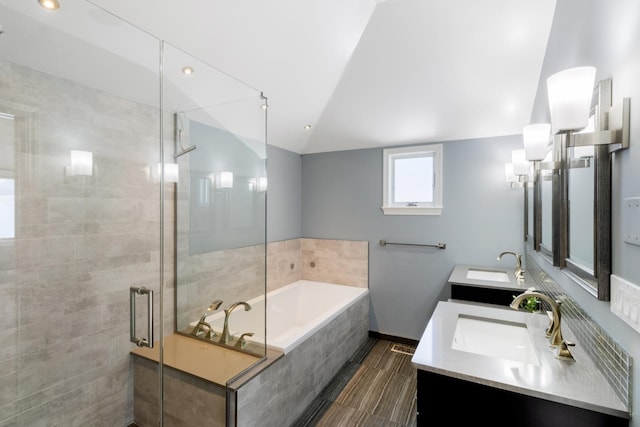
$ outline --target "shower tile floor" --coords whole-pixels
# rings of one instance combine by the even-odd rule
[[[416,346],[396,343],[382,339],[370,338],[355,356],[341,370],[315,401],[310,405],[302,416],[294,423],[292,427],[412,427],[416,426],[416,370],[411,364],[412,352]]]

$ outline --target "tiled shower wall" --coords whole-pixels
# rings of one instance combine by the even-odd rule
[[[132,378],[129,351],[133,345],[129,341],[129,286],[144,286],[158,291],[159,279],[160,193],[151,173],[159,158],[159,113],[158,109],[0,60],[0,111],[15,115],[15,142],[3,137],[1,141],[3,157],[13,151],[14,161],[9,167],[3,162],[3,175],[15,177],[16,199],[16,237],[0,242],[0,386],[0,426],[49,425],[82,426],[86,425],[125,426],[132,420]],[[66,174],[71,149],[92,151],[95,168],[93,176],[70,176]],[[173,247],[168,243],[165,259],[166,281],[171,285],[173,273]],[[169,187],[166,206],[167,224],[172,225],[173,194]],[[167,297],[172,298],[173,290],[167,290]],[[170,316],[165,324],[173,325]]]

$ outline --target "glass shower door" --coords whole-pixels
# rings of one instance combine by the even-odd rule
[[[160,41],[82,0],[62,1],[58,11],[45,10],[35,1],[1,0],[0,9],[0,233],[0,425],[38,426],[53,425],[77,426],[84,425],[126,426],[133,421],[133,373],[131,365],[129,322],[129,288],[139,285],[155,291],[160,298],[161,196],[157,169],[160,157]],[[156,392],[156,408],[163,403]]]

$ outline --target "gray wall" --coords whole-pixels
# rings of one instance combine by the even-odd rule
[[[523,190],[509,190],[504,174],[504,163],[511,161],[511,150],[522,147],[521,136],[445,142],[443,146],[444,170],[444,209],[441,216],[385,216],[382,212],[382,148],[302,155],[302,198],[303,238],[332,238],[370,241],[369,282],[371,299],[370,330],[401,337],[416,339],[420,337],[438,301],[449,297],[447,280],[455,264],[506,265],[512,268],[516,262],[512,259],[496,260],[496,256],[503,250],[523,251]],[[393,242],[431,243],[446,242],[446,250],[427,248],[383,247],[378,244],[381,238]]]
[[[273,242],[301,237],[302,231],[301,202],[302,187],[301,180],[301,171],[302,163],[300,155],[268,144],[267,149],[267,170],[268,180],[267,203],[267,242]]]
[[[575,66],[590,65],[597,67],[597,80],[612,78],[614,101],[626,97],[631,97],[631,147],[615,155],[613,170],[612,224],[613,242],[613,273],[640,285],[640,246],[629,245],[623,241],[622,203],[625,197],[640,197],[640,113],[640,3],[636,0],[562,0],[558,2],[541,76],[536,102],[532,115],[532,122],[549,120],[546,93],[546,77],[558,71]],[[640,340],[637,332],[610,312],[610,303],[595,300],[556,269],[549,267],[548,269],[571,296],[615,339],[637,360],[640,356]],[[639,365],[636,361],[634,367],[633,406],[640,408]],[[632,426],[640,427],[640,418],[632,419]]]

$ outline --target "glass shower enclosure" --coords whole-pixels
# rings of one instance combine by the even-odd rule
[[[165,360],[166,342],[175,335],[203,344],[202,338],[180,333],[205,312],[215,298],[223,301],[217,312],[265,291],[264,216],[266,173],[265,137],[266,101],[260,92],[230,77],[177,48],[83,0],[66,0],[56,12],[42,8],[37,1],[0,0],[0,342],[0,425],[84,425],[129,426],[135,422],[134,412],[150,410],[156,425],[163,425],[169,403],[163,384],[170,369]],[[141,403],[136,401],[132,351],[142,349],[155,352],[155,384]],[[251,357],[260,360],[265,343],[253,343]],[[196,264],[218,272],[213,276],[195,270]],[[241,354],[243,350],[213,343],[219,349]],[[224,260],[224,274],[208,263]],[[235,344],[240,337],[232,330],[230,344]],[[145,290],[145,295],[132,294],[132,289]],[[254,328],[265,330],[264,318]],[[234,265],[222,253],[240,261]],[[146,296],[154,298],[148,306]]]

